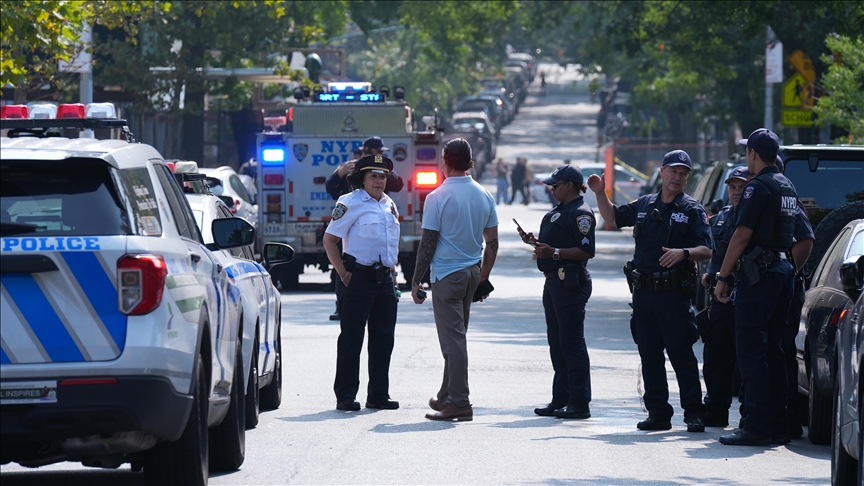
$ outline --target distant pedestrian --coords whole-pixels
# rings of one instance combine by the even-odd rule
[[[517,192],[521,193],[523,200],[523,204],[527,205],[529,202],[529,197],[526,190],[525,182],[527,171],[527,160],[518,156],[516,164],[511,171],[510,178],[511,176],[511,194],[510,201],[506,204],[511,204],[515,202],[516,191]]]
[[[491,194],[466,173],[473,165],[470,145],[466,140],[458,138],[448,142],[443,151],[445,181],[429,195],[425,203],[422,226],[423,231],[417,252],[417,260],[412,285],[412,299],[419,305],[425,300],[425,295],[421,296],[421,278],[431,266],[430,276],[434,315],[441,349],[444,359],[444,373],[441,387],[436,396],[429,400],[429,406],[437,413],[425,415],[429,420],[468,421],[473,420],[473,410],[469,399],[467,343],[466,337],[471,304],[475,299],[484,300],[490,290],[489,276],[496,259],[498,248],[498,220],[494,199]],[[479,289],[484,295],[475,296]]]
[[[508,191],[508,178],[507,178],[509,171],[502,158],[498,158],[497,163],[495,168],[496,172],[497,187],[496,196],[496,205],[502,202],[508,205],[510,200],[507,193]]]

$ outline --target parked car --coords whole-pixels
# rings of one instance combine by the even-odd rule
[[[721,209],[728,204],[728,191],[725,182],[735,167],[746,166],[746,163],[739,161],[740,157],[736,153],[731,159],[713,162],[705,171],[703,175],[695,186],[691,195],[695,199],[703,206],[709,218],[715,214]]]
[[[832,455],[831,477],[833,486],[864,484],[864,433],[861,429],[864,424],[864,396],[862,392],[864,357],[864,257],[859,257],[853,262],[848,262],[841,266],[840,277],[843,289],[855,303],[839,322],[836,339],[838,352],[838,363],[833,404],[834,428],[831,445]]]
[[[490,159],[489,162],[496,156],[497,150],[497,139],[495,130],[493,124],[486,114],[480,110],[476,112],[460,112],[454,113],[451,122],[451,131],[458,132],[476,130],[484,139]]]
[[[500,131],[504,124],[505,116],[505,109],[501,101],[491,97],[477,96],[468,96],[459,101],[457,105],[456,112],[468,112],[485,111],[487,115],[492,123],[496,137],[500,135]]]
[[[495,99],[500,101],[499,106],[503,107],[503,112],[504,116],[503,125],[509,125],[515,117],[515,107],[511,100],[507,98],[503,92],[499,90],[487,90],[478,94],[479,97],[492,97]]]
[[[228,196],[234,199],[234,203],[233,207],[229,206],[233,214],[246,220],[254,226],[257,226],[258,214],[258,206],[253,201],[253,196],[248,191],[237,173],[230,167],[225,166],[217,168],[199,168],[199,172],[211,178],[208,182],[211,186],[211,189],[214,194]],[[212,178],[218,179],[221,184],[216,184],[216,180]]]
[[[814,228],[815,242],[806,266],[808,272],[815,268],[827,249],[828,245],[845,225],[852,220],[864,218],[864,147],[843,145],[834,146],[794,145],[792,146],[781,146],[779,154],[785,165],[785,174],[794,185]]]
[[[801,313],[799,333],[796,339],[797,355],[799,366],[798,390],[808,398],[808,437],[812,444],[828,444],[831,439],[834,416],[832,412],[832,396],[835,390],[835,378],[838,362],[836,337],[838,324],[844,315],[852,311],[853,302],[845,291],[840,276],[840,268],[845,262],[864,254],[864,218],[848,223],[834,239],[813,274],[811,284],[806,293]]]
[[[528,70],[529,80],[533,82],[537,74],[538,70],[538,64],[535,59],[531,54],[523,53],[512,53],[508,55],[508,59],[512,59],[521,61],[525,62]]]
[[[493,77],[485,78],[479,83],[484,90],[493,90],[500,91],[510,102],[514,110],[514,114],[518,113],[521,100],[516,95],[516,87],[512,80],[503,76],[498,77]]]
[[[548,203],[553,205],[557,205],[557,201],[553,197],[549,186],[543,183],[542,181],[550,177],[552,173],[543,173],[539,174],[533,174],[532,183],[528,189],[530,194],[531,201],[541,203]],[[595,196],[592,192],[590,196]]]
[[[245,381],[245,423],[247,428],[254,428],[258,422],[259,409],[270,410],[277,409],[281,403],[282,365],[280,326],[281,320],[281,295],[273,284],[269,271],[256,261],[251,245],[229,249],[213,251],[214,256],[239,290],[241,309],[239,322],[242,332],[242,352]],[[201,231],[204,243],[213,244],[213,235],[210,229],[214,221],[232,217],[230,210],[219,197],[213,194],[185,194],[197,224]],[[287,245],[282,245],[287,255],[282,263],[286,263],[293,258],[293,249]]]

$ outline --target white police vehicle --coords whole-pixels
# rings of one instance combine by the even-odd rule
[[[288,243],[297,251],[294,262],[273,271],[285,289],[295,289],[305,265],[317,265],[326,270],[329,262],[323,248],[322,239],[336,203],[325,189],[327,179],[339,165],[352,159],[354,150],[362,147],[363,141],[370,136],[380,136],[389,151],[385,154],[394,161],[394,172],[403,178],[404,186],[401,191],[388,194],[397,206],[400,222],[399,262],[405,279],[410,282],[414,272],[417,247],[422,234],[421,219],[426,196],[443,182],[441,150],[441,134],[435,130],[418,131],[414,129],[412,110],[404,100],[404,88],[393,87],[393,101],[388,100],[389,90],[383,87],[374,92],[369,83],[329,83],[324,91],[304,94],[299,88],[294,94],[298,101],[285,114],[290,132],[266,132],[258,135],[258,218],[259,240]]]
[[[281,403],[282,368],[281,327],[281,296],[272,282],[268,269],[254,261],[252,246],[243,246],[229,249],[213,251],[215,258],[239,289],[241,305],[242,349],[244,371],[246,378],[246,428],[257,426],[259,409],[270,410],[277,409]],[[205,244],[211,244],[214,240],[211,229],[213,221],[233,217],[223,198],[209,193],[187,193],[186,196],[196,222],[202,233]],[[279,261],[290,260],[293,256],[293,249],[286,245],[271,244],[266,248],[286,252],[285,256],[280,255]],[[196,180],[197,168],[182,167],[178,162],[175,166],[175,174],[182,171],[183,178]],[[195,185],[187,183],[186,187],[191,189]]]
[[[237,470],[245,456],[244,409],[243,368],[234,364],[241,359],[240,297],[238,288],[204,243],[184,196],[160,154],[150,146],[134,143],[122,119],[0,120],[0,128],[9,135],[0,139],[0,384],[0,462],[35,467],[62,461],[79,461],[88,466],[113,468],[130,461],[135,471],[143,467],[146,484],[206,484],[210,470]],[[214,249],[240,248],[254,241],[254,228],[240,218],[213,221]],[[121,129],[127,141],[47,137],[47,130],[58,127],[69,129]],[[60,106],[57,114],[85,115],[84,105]]]

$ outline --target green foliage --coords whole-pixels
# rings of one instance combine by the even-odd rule
[[[827,47],[837,55],[822,55],[822,61],[829,66],[826,73],[821,79],[821,87],[827,93],[819,98],[814,110],[818,116],[818,123],[822,125],[829,123],[847,130],[850,134],[849,138],[840,140],[842,142],[864,144],[864,37],[852,38],[844,36],[830,35],[825,40]]]

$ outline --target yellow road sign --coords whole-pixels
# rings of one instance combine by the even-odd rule
[[[783,109],[781,113],[781,122],[784,126],[791,127],[811,127],[813,124],[812,118],[810,110],[805,110]]]
[[[783,94],[782,98],[784,107],[795,107],[793,108],[808,110],[812,108],[814,104],[814,85],[810,82],[800,73],[796,73],[786,81],[783,86]]]
[[[809,83],[815,83],[816,75],[811,60],[800,50],[795,50],[789,57],[789,62],[795,67],[798,72],[802,74]]]

